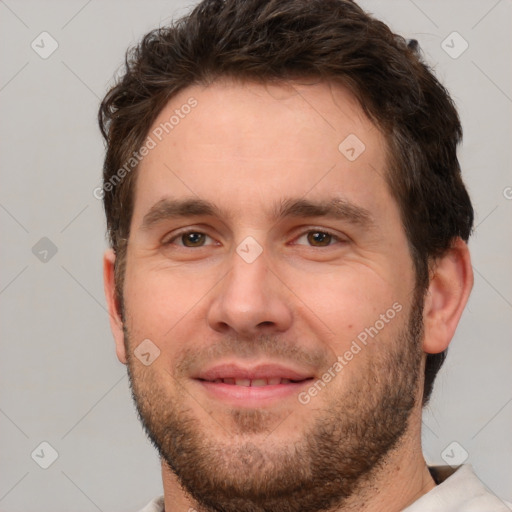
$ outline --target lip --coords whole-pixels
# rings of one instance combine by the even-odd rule
[[[194,378],[206,381],[214,381],[218,379],[248,379],[252,380],[259,379],[276,379],[274,378],[288,379],[294,381],[300,381],[314,377],[311,373],[299,370],[292,367],[273,363],[259,364],[252,367],[243,366],[236,363],[224,363],[202,371]]]
[[[312,373],[288,366],[273,363],[259,364],[253,367],[245,366],[235,363],[227,363],[214,366],[198,373],[194,379],[206,393],[211,398],[222,401],[231,406],[250,408],[260,407],[274,403],[299,393],[302,388],[310,384],[315,377]],[[241,380],[260,380],[259,385],[236,385],[230,381]],[[285,382],[261,385],[261,379],[270,380],[284,379]],[[220,379],[229,379],[229,383],[225,383]]]

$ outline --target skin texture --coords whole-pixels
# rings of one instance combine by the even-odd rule
[[[468,248],[458,239],[446,256],[433,263],[430,286],[425,296],[415,293],[415,272],[397,206],[385,184],[386,144],[383,135],[366,117],[350,93],[338,85],[296,83],[263,85],[222,80],[207,86],[192,86],[178,93],[160,113],[150,133],[192,97],[198,103],[144,158],[138,171],[123,293],[124,319],[116,302],[112,250],[104,255],[105,288],[118,359],[128,366],[133,395],[141,420],[161,456],[166,510],[248,511],[401,510],[434,487],[421,451],[421,403],[425,354],[443,351],[451,340],[473,283]],[[219,398],[194,377],[217,363],[234,363],[248,366],[277,361],[312,378],[281,398],[254,401]],[[200,199],[212,202],[219,211],[211,214],[163,217],[148,224],[148,212],[164,199]],[[306,214],[277,218],[273,215],[282,203],[299,199],[313,201],[344,200],[344,218]],[[133,351],[147,338],[161,352],[150,365],[143,365]],[[352,133],[366,146],[352,162],[337,147]],[[298,398],[331,369],[335,375],[305,403]],[[346,355],[359,335],[372,326],[378,331],[351,357]],[[247,237],[251,237],[249,252],[254,255],[255,239],[261,252],[250,264],[236,248],[247,248]],[[340,355],[345,360],[340,371],[332,370]],[[183,238],[183,230],[198,234]]]

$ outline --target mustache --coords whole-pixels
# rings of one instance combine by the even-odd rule
[[[175,367],[176,377],[187,375],[197,371],[213,361],[229,358],[244,359],[249,360],[263,357],[282,362],[294,363],[301,367],[318,369],[329,365],[329,358],[326,352],[331,349],[309,348],[300,346],[296,343],[284,341],[273,335],[263,334],[252,338],[243,338],[235,336],[222,338],[207,346],[199,347],[185,347],[177,356],[177,363]],[[336,359],[334,352],[331,359]]]

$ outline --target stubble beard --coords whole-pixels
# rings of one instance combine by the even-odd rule
[[[363,348],[374,352],[352,375],[349,389],[342,389],[338,395],[329,394],[329,402],[321,413],[315,411],[316,418],[295,440],[293,431],[286,446],[272,440],[287,424],[286,414],[262,410],[236,409],[229,411],[231,432],[222,432],[222,440],[210,434],[219,426],[202,424],[187,403],[194,399],[176,383],[172,397],[159,380],[128,353],[128,371],[133,398],[141,421],[148,436],[163,461],[176,476],[183,488],[195,502],[197,512],[320,512],[341,508],[353,494],[364,494],[371,485],[370,478],[386,463],[386,457],[399,443],[408,429],[408,421],[416,402],[422,357],[421,342],[423,336],[422,301],[417,300],[403,329],[386,350],[375,350],[375,346]],[[131,346],[129,333],[125,328],[125,345]],[[367,343],[381,343],[378,338]],[[336,378],[330,386],[335,390]],[[328,393],[327,388],[319,394]]]

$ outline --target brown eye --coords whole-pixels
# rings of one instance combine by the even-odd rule
[[[203,245],[206,238],[206,236],[204,233],[194,232],[189,232],[181,235],[180,239],[182,243],[185,247],[199,247]]]
[[[320,247],[329,246],[332,241],[333,237],[331,234],[319,231],[312,231],[307,234],[307,239],[309,243],[313,246]]]

